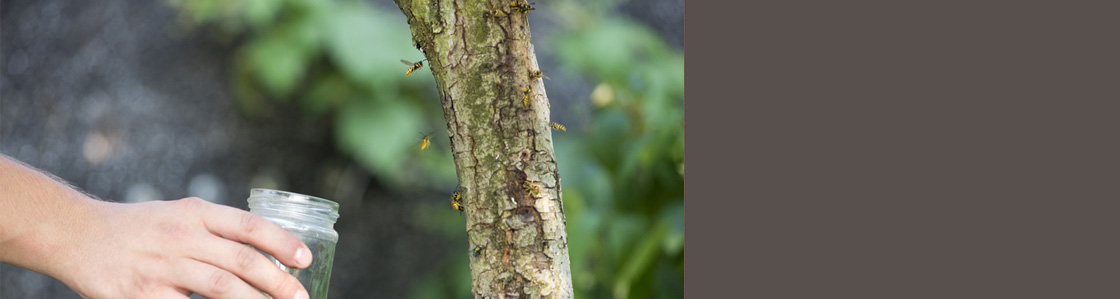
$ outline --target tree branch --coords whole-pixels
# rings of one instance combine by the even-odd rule
[[[410,25],[415,45],[424,52],[437,83],[464,202],[473,292],[476,298],[572,298],[572,287],[566,235],[566,224],[560,192],[560,184],[549,126],[549,102],[541,79],[530,79],[529,72],[539,70],[526,17],[533,12],[523,12],[505,2],[477,0],[395,0]],[[499,16],[483,16],[490,9],[503,10]]]

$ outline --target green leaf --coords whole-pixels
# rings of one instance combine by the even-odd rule
[[[356,83],[367,85],[380,85],[374,88],[397,88],[398,82],[404,79],[404,73],[408,66],[401,64],[399,60],[419,61],[423,59],[420,53],[411,48],[410,32],[401,16],[395,16],[373,9],[363,2],[350,2],[337,5],[326,29],[326,46],[329,57],[345,76]],[[422,75],[427,72],[426,69],[415,72],[412,76]]]

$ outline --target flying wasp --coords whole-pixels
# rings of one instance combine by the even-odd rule
[[[550,78],[545,75],[543,75],[544,70],[537,70],[533,71],[529,71],[529,77],[530,81],[535,80],[542,78],[551,80],[550,79]]]
[[[423,61],[426,61],[426,59],[414,63],[401,59],[403,60],[400,60],[403,64],[411,66],[406,70],[406,77],[410,75],[413,72],[417,70],[422,67],[423,67]]]
[[[515,9],[524,13],[528,13],[526,12],[536,9],[531,5],[535,4],[535,2],[531,3],[526,1],[527,0],[512,0],[510,3],[510,7]]]
[[[532,90],[531,86],[526,86],[521,89],[522,90],[524,94],[523,99],[523,103],[525,107],[529,107],[530,105],[530,98],[532,91]]]
[[[419,133],[424,136],[423,137],[420,146],[420,150],[422,151],[430,147],[431,143],[430,138],[431,133],[426,134],[422,132]]]
[[[566,127],[558,123],[554,122],[553,121],[550,125],[553,129],[561,131],[566,132]]]

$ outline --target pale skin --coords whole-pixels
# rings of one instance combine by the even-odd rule
[[[275,298],[309,298],[305,288],[291,275],[282,271],[248,244],[272,255],[288,267],[305,268],[311,263],[311,252],[298,238],[263,218],[235,208],[214,204],[198,198],[128,204],[108,202],[94,199],[42,173],[0,154],[0,261],[57,278],[85,298],[187,298],[192,292],[211,298],[264,298],[263,291]]]

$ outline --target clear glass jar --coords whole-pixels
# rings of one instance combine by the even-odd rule
[[[317,197],[277,190],[256,188],[251,190],[248,202],[250,212],[269,220],[298,237],[310,248],[313,258],[311,265],[304,269],[289,268],[262,251],[278,267],[296,277],[308,291],[311,299],[326,299],[333,263],[334,252],[338,239],[338,234],[332,227],[339,216],[338,211],[339,205],[335,202]]]

